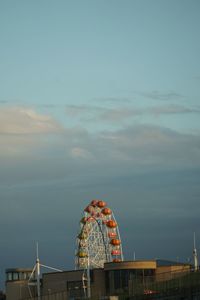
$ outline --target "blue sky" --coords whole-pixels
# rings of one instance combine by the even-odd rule
[[[139,258],[161,257],[174,259],[178,256],[184,260],[191,256],[193,230],[200,240],[199,228],[200,164],[200,62],[199,58],[200,48],[199,30],[200,26],[200,1],[171,0],[165,1],[26,1],[1,1],[0,6],[0,190],[1,207],[0,230],[2,243],[0,253],[1,283],[5,267],[28,266],[34,263],[34,243],[38,239],[44,259],[60,268],[73,268],[73,256],[78,225],[82,210],[92,198],[103,198],[111,205],[119,222],[125,245],[125,256],[130,259],[134,250]]]

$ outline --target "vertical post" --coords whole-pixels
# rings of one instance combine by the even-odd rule
[[[197,271],[198,269],[198,260],[197,253],[196,244],[195,231],[194,234],[194,245],[193,254],[194,266],[194,270]]]
[[[90,299],[91,297],[91,288],[90,273],[90,265],[89,258],[89,254],[88,252],[88,257],[87,272],[87,298]]]
[[[40,284],[40,263],[39,258],[38,247],[38,243],[37,241],[36,248],[37,253],[36,266],[36,272],[37,288],[37,292],[38,300],[41,300]]]

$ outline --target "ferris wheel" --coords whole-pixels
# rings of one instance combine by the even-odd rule
[[[80,226],[79,231],[76,242],[75,269],[84,269],[103,268],[105,262],[119,262],[123,260],[122,246],[121,241],[119,230],[116,220],[112,211],[103,200],[92,200],[90,204],[84,209],[83,215],[80,221]]]

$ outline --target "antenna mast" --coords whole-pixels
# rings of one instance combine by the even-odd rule
[[[198,259],[196,246],[196,242],[195,231],[194,233],[194,242],[193,255],[194,265],[194,269],[196,272],[199,268],[198,263]]]
[[[41,298],[40,295],[41,297],[40,284],[40,265],[39,256],[38,245],[38,241],[36,244],[36,251],[37,255],[36,262],[36,272],[37,288],[37,292],[38,300],[42,299]]]
[[[40,280],[40,276],[41,272],[40,271],[40,267],[42,267],[56,271],[60,272],[64,272],[62,270],[45,265],[40,263],[39,257],[38,242],[36,244],[36,263],[33,269],[29,279],[28,281],[28,290],[29,288],[30,297],[33,298],[30,287],[29,286],[37,286],[37,300],[41,300],[41,291]],[[36,283],[34,280],[34,273],[36,277]]]

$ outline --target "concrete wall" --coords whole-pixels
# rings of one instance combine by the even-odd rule
[[[91,293],[92,297],[98,298],[99,299],[106,295],[105,288],[105,273],[103,269],[95,269],[94,272],[94,281],[95,282],[91,283]]]
[[[75,271],[76,270],[72,271],[64,272],[48,273],[43,275],[43,284],[42,293],[43,295],[47,295],[59,292],[66,292],[66,296],[70,297],[69,283],[70,284],[75,285],[76,281],[77,283],[77,294],[81,295],[84,293],[82,281],[83,274],[83,270],[79,270]],[[93,271],[93,275],[91,279],[91,293],[92,297],[100,297],[105,295],[105,282],[104,273],[103,269],[94,269]],[[81,288],[79,285],[80,282]]]
[[[157,267],[156,272],[156,281],[163,281],[173,279],[186,274],[186,273],[190,272],[190,265],[173,265],[171,266],[161,266]]]
[[[43,287],[42,289],[43,295],[48,295],[46,294],[64,291],[66,291],[67,287],[67,282],[70,281],[82,281],[82,279],[83,271],[79,270],[75,271],[73,271],[59,272],[43,274]]]
[[[30,295],[28,287],[28,281],[12,281],[10,282],[6,282],[6,300],[19,300],[27,298],[30,298]],[[31,287],[32,295],[34,296],[35,294],[35,290],[34,292],[33,287]]]

